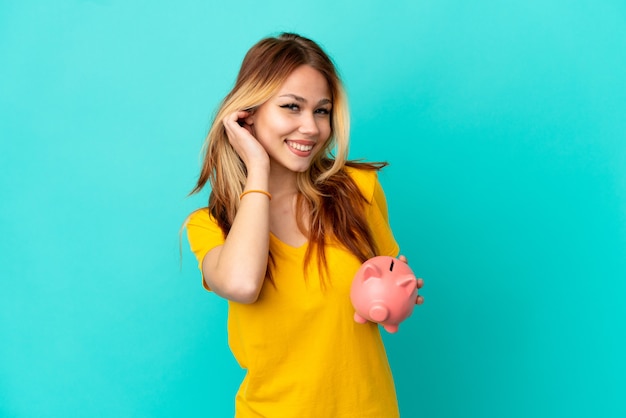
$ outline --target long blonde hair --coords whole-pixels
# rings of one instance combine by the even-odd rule
[[[321,249],[318,253],[319,267],[327,265],[323,248],[326,237],[334,237],[362,261],[375,255],[376,249],[365,219],[364,206],[365,200],[352,180],[343,169],[347,162],[349,137],[349,115],[345,91],[332,61],[319,45],[307,38],[291,33],[284,33],[278,36],[262,39],[248,51],[243,61],[234,87],[221,103],[204,144],[204,159],[198,180],[191,194],[199,192],[209,181],[211,190],[208,207],[226,237],[239,207],[239,197],[245,185],[247,173],[245,165],[231,145],[222,122],[224,117],[238,110],[254,110],[275,94],[290,74],[299,66],[308,65],[320,72],[328,83],[332,101],[331,122],[331,134],[322,151],[317,154],[309,170],[298,174],[298,189],[297,212],[298,226],[308,238],[310,243],[305,258],[305,265],[310,261],[314,247]],[[379,170],[385,163],[361,163],[351,162],[347,165]],[[309,225],[304,225],[302,221],[304,212],[309,214]]]

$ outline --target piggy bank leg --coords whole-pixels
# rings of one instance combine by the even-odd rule
[[[359,323],[363,324],[367,322],[367,320],[357,313],[355,312],[354,316],[354,320],[358,323]]]
[[[392,333],[396,333],[398,330],[398,325],[388,324],[390,325],[383,325],[384,328],[387,332]]]

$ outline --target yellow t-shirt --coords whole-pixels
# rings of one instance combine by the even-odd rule
[[[229,346],[237,361],[247,372],[236,397],[236,417],[302,418],[391,418],[399,416],[394,384],[378,326],[374,323],[358,324],[353,319],[354,310],[349,297],[351,282],[361,263],[355,256],[337,245],[327,244],[326,253],[329,268],[330,284],[325,290],[321,290],[315,253],[309,265],[307,280],[303,272],[303,261],[307,244],[295,249],[271,234],[270,247],[275,263],[272,273],[275,285],[265,282],[257,301],[251,304],[242,304],[229,301],[228,324]],[[367,218],[381,255],[397,256],[399,249],[389,226],[385,196],[374,171],[346,168],[368,201]],[[201,268],[202,260],[208,251],[225,242],[221,231],[206,208],[192,213],[187,224],[188,240]]]

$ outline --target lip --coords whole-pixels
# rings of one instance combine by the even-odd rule
[[[311,155],[316,143],[315,141],[307,140],[295,140],[289,139],[285,141],[285,142],[289,150],[296,155],[302,157],[307,157]],[[290,143],[297,144],[301,146],[309,146],[312,148],[306,151],[297,149],[291,146]]]

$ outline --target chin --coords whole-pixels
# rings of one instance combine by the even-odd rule
[[[301,159],[289,161],[285,161],[284,167],[293,172],[299,173],[300,172],[305,172],[309,170],[312,164],[313,158],[308,158],[306,159]]]
[[[309,171],[311,167],[314,160],[313,155],[305,159],[300,158],[296,159],[285,159],[281,161],[277,160],[276,159],[276,163],[291,172],[296,173],[301,173]]]
[[[311,164],[309,164],[305,166],[300,166],[291,168],[290,170],[296,173],[301,173],[305,172],[309,170],[311,166]]]

